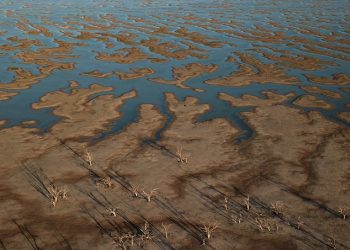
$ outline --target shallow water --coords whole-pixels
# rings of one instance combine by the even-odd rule
[[[118,96],[133,89],[137,91],[137,97],[126,101],[121,110],[123,114],[120,120],[113,123],[110,130],[99,135],[94,139],[99,139],[119,131],[138,118],[138,108],[140,104],[147,103],[153,104],[168,117],[168,125],[173,118],[167,108],[164,98],[164,92],[174,92],[180,99],[190,95],[198,98],[201,103],[209,103],[212,109],[197,120],[203,121],[223,116],[244,131],[238,141],[249,139],[254,132],[241,117],[240,112],[253,109],[250,107],[232,107],[228,103],[217,98],[218,93],[224,92],[236,97],[247,94],[263,97],[260,92],[270,90],[282,94],[293,92],[297,95],[285,104],[308,111],[313,110],[319,111],[327,118],[349,127],[350,124],[336,116],[340,112],[348,111],[346,106],[350,101],[350,93],[342,90],[350,85],[322,85],[308,81],[304,74],[309,74],[329,77],[335,73],[350,74],[350,61],[303,51],[303,44],[299,43],[289,46],[283,43],[272,43],[264,41],[254,41],[226,33],[218,32],[218,29],[228,30],[244,34],[255,30],[256,24],[270,31],[283,31],[285,36],[296,36],[314,42],[350,49],[349,16],[346,10],[350,8],[350,4],[348,0],[326,1],[304,1],[292,2],[267,0],[263,1],[210,1],[204,0],[184,1],[118,1],[96,0],[60,1],[25,0],[21,1],[0,1],[0,31],[7,31],[0,38],[0,45],[12,43],[5,39],[14,36],[42,41],[43,47],[56,47],[55,38],[65,41],[86,43],[84,47],[74,47],[72,54],[80,57],[59,60],[63,62],[75,62],[75,69],[66,71],[56,70],[47,77],[27,89],[18,90],[19,94],[6,101],[0,101],[0,120],[8,120],[7,126],[13,126],[27,120],[38,120],[37,126],[46,131],[61,118],[53,115],[50,109],[32,110],[31,104],[39,101],[42,96],[49,92],[62,89],[68,91],[69,81],[78,81],[81,87],[86,87],[94,83],[113,87],[114,91],[106,92]],[[218,48],[214,48],[191,41],[195,46],[206,51],[207,59],[200,59],[190,56],[180,60],[165,57],[150,51],[146,46],[138,45],[140,49],[151,57],[166,58],[167,63],[153,63],[148,60],[143,60],[128,64],[113,63],[95,59],[97,52],[114,53],[117,49],[133,47],[111,38],[114,48],[106,48],[104,43],[95,39],[80,40],[64,36],[60,27],[41,23],[44,18],[57,25],[67,25],[67,21],[77,21],[83,24],[82,16],[90,17],[102,25],[111,25],[112,21],[99,19],[104,14],[111,14],[117,19],[130,24],[133,28],[121,26],[110,30],[88,30],[93,33],[101,32],[115,34],[121,31],[127,31],[139,35],[135,42],[150,38],[159,38],[161,42],[171,42],[183,48],[187,47],[180,43],[189,39],[166,34],[150,34],[136,29],[146,27],[167,26],[171,32],[185,26],[190,32],[198,32],[217,41],[229,43]],[[325,60],[337,64],[313,71],[284,67],[288,75],[297,77],[301,83],[293,85],[253,83],[242,87],[207,85],[205,80],[226,76],[237,70],[241,60],[232,52],[249,52],[264,63],[274,63],[253,50],[261,45],[264,50],[274,55],[280,55],[266,47],[283,50]],[[197,92],[192,89],[183,89],[176,86],[156,83],[147,79],[159,77],[172,80],[172,68],[185,65],[190,63],[214,64],[219,66],[218,70],[195,77],[185,82],[188,87],[204,89],[204,92]],[[330,110],[315,108],[302,108],[293,104],[293,100],[306,93],[300,86],[316,86],[342,94],[342,99],[335,99],[319,94],[311,94],[335,106]],[[22,50],[0,52],[0,82],[9,83],[15,75],[6,69],[10,67],[22,67],[38,75],[37,65],[23,63],[19,58],[12,58]],[[107,78],[95,78],[80,74],[98,69],[102,72],[127,71],[131,68],[149,67],[156,71],[150,76],[132,80],[120,80],[114,75]],[[27,34],[13,25],[21,18],[27,19],[30,23],[43,25],[53,33],[53,37]],[[335,32],[349,43],[342,44],[334,41],[327,41],[314,34],[304,34],[299,31],[308,28],[312,28],[326,35]],[[78,36],[84,27],[70,24],[73,28],[68,31]],[[322,48],[320,49],[349,57],[349,53]],[[133,21],[134,16],[154,23],[139,22]],[[235,56],[236,62],[226,62],[228,55]],[[191,15],[196,17],[192,20],[182,18]],[[282,27],[275,27],[269,23],[274,22]],[[7,16],[8,11],[13,11],[14,16]],[[164,128],[156,135],[159,139]],[[37,50],[37,46],[32,45],[30,49]],[[200,25],[209,25],[206,29]],[[218,22],[211,22],[214,18]]]

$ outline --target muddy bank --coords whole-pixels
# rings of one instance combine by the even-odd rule
[[[116,74],[119,78],[121,80],[127,80],[141,78],[154,74],[155,72],[153,69],[149,68],[133,68],[129,70],[132,72],[116,72]]]
[[[168,80],[161,78],[150,78],[150,80],[159,83],[169,84],[173,84],[181,88],[190,89],[190,87],[184,84],[186,81],[192,78],[197,77],[201,75],[206,73],[210,73],[215,71],[219,68],[218,67],[217,65],[205,65],[197,63],[191,63],[193,64],[188,64],[183,67],[174,67],[172,70],[174,80]]]
[[[57,249],[68,246],[79,249],[90,248],[98,249],[136,245],[151,249],[175,249],[184,248],[199,249],[203,243],[218,249],[244,248],[252,248],[264,246],[268,249],[278,249],[288,243],[293,249],[326,248],[332,244],[327,237],[331,237],[341,250],[350,245],[347,235],[350,226],[338,210],[349,205],[348,194],[350,190],[348,175],[350,159],[345,152],[350,141],[348,129],[329,121],[316,112],[306,113],[280,104],[294,95],[279,95],[272,92],[265,92],[266,99],[246,95],[236,98],[221,93],[219,97],[235,106],[257,106],[254,110],[241,114],[255,131],[255,136],[249,141],[239,145],[232,143],[241,131],[225,119],[218,119],[197,123],[196,118],[210,110],[209,104],[199,104],[197,98],[189,97],[179,101],[173,93],[166,93],[165,98],[169,109],[175,119],[165,131],[160,141],[151,141],[155,134],[165,123],[165,117],[152,105],[146,104],[140,105],[140,118],[118,134],[111,135],[96,143],[90,143],[86,138],[97,134],[113,120],[121,118],[118,109],[123,101],[134,97],[135,93],[129,93],[117,98],[102,93],[110,89],[96,85],[83,90],[75,83],[70,93],[54,92],[43,97],[34,108],[52,107],[54,114],[63,118],[51,130],[50,134],[42,134],[36,129],[19,126],[0,130],[2,144],[1,159],[7,159],[1,173],[4,181],[0,183],[1,203],[1,222],[4,226],[0,231],[2,243],[8,248],[20,246],[24,248],[34,244],[32,238],[26,241],[24,235],[36,235],[35,244],[41,248]],[[202,225],[218,225],[209,240]],[[61,193],[53,207],[53,185]],[[102,95],[91,100],[96,93]],[[335,227],[338,234],[333,234]]]
[[[315,83],[327,85],[346,85],[350,84],[350,78],[348,75],[341,73],[336,73],[329,77],[325,76],[326,77],[322,77],[311,75],[307,75],[308,80]]]
[[[10,92],[0,91],[0,101],[7,100],[14,96],[18,94],[19,93],[14,92]]]
[[[300,81],[295,77],[289,76],[285,73],[283,69],[279,68],[276,64],[265,64],[253,57],[247,54],[237,53],[241,60],[244,64],[240,64],[238,70],[227,76],[214,79],[206,80],[205,83],[214,85],[235,86],[245,86],[255,82],[263,84],[265,83],[288,84],[296,84]],[[257,72],[253,69],[255,68],[259,71]]]
[[[98,95],[94,97],[97,94],[112,90],[112,88],[95,84],[85,89],[73,87],[70,93],[59,91],[49,93],[41,98],[40,102],[32,104],[33,109],[52,108],[53,110],[53,114],[63,118],[62,122],[55,125],[50,130],[52,134],[63,140],[82,137],[91,137],[99,131],[106,130],[106,125],[112,120],[117,119],[121,114],[117,111],[127,99],[133,98],[137,95],[136,91],[128,92],[117,98],[112,95]]]
[[[268,91],[261,93],[267,98],[265,99],[259,98],[259,97],[246,94],[242,95],[240,98],[236,98],[225,93],[221,93],[217,96],[221,99],[227,101],[233,106],[237,107],[248,106],[270,106],[278,104],[280,104],[295,96],[295,94],[294,93],[290,93],[285,95],[280,95],[273,92]]]
[[[301,96],[293,102],[295,104],[302,107],[313,108],[332,109],[333,107],[331,104],[314,96],[310,95],[304,95],[302,96]]]
[[[337,99],[343,98],[342,97],[339,93],[328,90],[326,90],[316,86],[302,86],[304,87],[300,87],[304,90],[311,93],[324,95],[325,96]]]

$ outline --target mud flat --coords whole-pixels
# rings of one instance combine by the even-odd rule
[[[189,48],[183,49],[179,48],[176,44],[169,42],[162,42],[161,43],[159,39],[152,38],[145,40],[145,39],[140,42],[143,46],[146,46],[153,52],[169,58],[173,58],[178,60],[187,58],[189,56],[195,57],[200,59],[204,59],[208,57],[207,56],[202,54],[203,50],[198,49],[198,48],[191,44],[187,43],[188,47]]]
[[[15,36],[5,39],[7,40],[11,43],[9,44],[4,44],[0,45],[0,50],[5,51],[14,51],[19,50],[26,49],[33,45],[36,46],[42,45],[41,44],[41,42],[37,40],[31,39],[20,39],[16,36]],[[13,45],[13,44],[17,44],[18,45]]]
[[[224,42],[215,39],[198,32],[191,32],[186,28],[185,27],[181,27],[175,31],[170,31],[168,27],[164,26],[161,26],[152,32],[152,34],[164,34],[181,38],[197,43],[213,48],[218,48],[223,46]]]
[[[87,76],[99,78],[106,78],[112,75],[112,73],[103,73],[98,70],[93,70],[93,71],[82,73],[80,74],[83,76]]]
[[[33,63],[44,64],[48,61],[50,61],[49,58],[52,59],[61,59],[74,58],[77,56],[73,55],[72,54],[72,50],[76,47],[80,47],[85,45],[82,43],[75,43],[63,41],[58,39],[54,39],[54,42],[59,46],[53,47],[41,48],[35,51],[25,51],[17,54],[16,57],[22,60],[26,63]]]
[[[245,94],[240,97],[241,98],[236,98],[232,96],[225,93],[221,93],[218,95],[219,99],[227,101],[233,106],[237,107],[248,106],[270,106],[278,104],[280,104],[295,96],[295,94],[294,93],[290,93],[285,95],[280,95],[270,91],[267,91],[262,93],[266,98],[267,99],[263,99],[256,96]]]
[[[214,85],[233,86],[245,86],[255,82],[263,84],[265,83],[288,84],[295,84],[299,82],[297,78],[292,76],[288,76],[283,69],[279,68],[276,64],[265,64],[260,61],[252,56],[247,54],[237,53],[242,61],[247,64],[240,64],[238,70],[239,71],[234,72],[228,76],[222,77],[215,79],[206,80],[205,83]],[[258,70],[258,72],[255,71],[254,68]],[[245,65],[248,64],[249,66]]]
[[[316,86],[302,86],[301,88],[306,91],[311,93],[318,94],[322,94],[322,95],[337,99],[342,98],[342,97],[339,93],[328,90],[326,90]]]
[[[38,83],[40,79],[47,77],[47,75],[43,74],[38,74],[34,75],[33,73],[22,68],[18,68],[14,67],[15,68],[8,68],[8,71],[11,71],[15,73],[15,76],[12,82],[8,83],[0,83],[0,89],[16,90],[20,89],[24,89],[28,88],[32,85]]]
[[[324,55],[335,58],[347,61],[350,61],[350,57],[342,54],[337,54],[330,51],[324,50],[325,49],[320,49],[317,47],[308,45],[304,45],[304,48],[301,50],[305,50],[304,51],[320,55]]]
[[[189,89],[190,87],[184,84],[186,81],[192,78],[200,76],[201,74],[210,73],[215,71],[219,68],[218,67],[217,65],[205,65],[197,63],[192,63],[186,65],[182,67],[175,67],[172,69],[173,75],[174,80],[168,80],[161,78],[152,78],[149,80],[159,83],[169,84],[173,84],[181,88]]]
[[[24,91],[42,80],[44,88],[13,99],[15,114],[0,119],[0,249],[215,249],[291,249],[350,249],[350,195],[350,145],[349,112],[342,106],[348,93],[349,78],[344,66],[350,51],[338,9],[327,20],[328,9],[317,10],[323,3],[311,0],[303,18],[303,9],[285,8],[271,19],[280,1],[263,4],[266,10],[232,5],[229,0],[220,5],[206,1],[185,8],[177,1],[164,7],[168,11],[162,12],[161,1],[134,2],[132,10],[111,1],[87,1],[79,7],[87,14],[94,9],[94,17],[71,14],[65,15],[45,4],[41,10],[49,15],[41,17],[32,16],[30,4],[25,4],[15,11],[4,11],[10,21],[2,22],[11,35],[0,47],[5,61],[14,59],[7,67],[14,79],[0,83],[0,104],[17,94],[16,90]],[[58,119],[45,131],[38,128],[46,125],[46,116],[26,119],[11,127],[13,121],[22,118],[18,104],[32,108],[28,114],[51,115]],[[135,83],[115,80],[115,75],[121,80],[148,78],[147,90]],[[205,86],[201,89],[193,89],[189,83],[201,84],[211,72],[215,76],[205,82],[216,86]],[[56,70],[71,70],[64,80],[53,75]],[[324,78],[304,72],[321,69],[328,73]],[[247,130],[251,128],[252,136],[241,143],[236,143]],[[311,84],[300,86],[299,73],[306,75]],[[68,13],[78,3],[74,2],[58,7]],[[339,32],[332,32],[335,21],[340,19]],[[338,99],[327,102],[312,94]],[[328,120],[329,114],[337,111],[338,119]],[[118,10],[113,14],[106,14],[115,3]],[[150,16],[134,16],[146,9]],[[107,64],[114,65],[115,72],[105,70]],[[204,114],[215,118],[200,122]],[[87,77],[97,77],[99,84],[87,84],[95,80]],[[0,2],[0,6],[11,6],[9,1]],[[119,68],[113,63],[130,64]],[[27,11],[29,20],[19,14]],[[114,79],[116,88],[108,87]],[[158,67],[152,63],[168,63]],[[328,57],[339,59],[333,63]]]
[[[1,149],[1,157],[3,164],[7,166],[6,168],[1,168],[1,176],[5,176],[14,168],[20,168],[21,162],[27,159],[33,158],[37,157],[46,151],[50,147],[59,143],[48,135],[41,135],[39,129],[33,128],[27,128],[20,126],[15,127],[7,128],[2,128],[0,133],[2,138]],[[5,122],[2,122],[1,126],[5,124]]]
[[[340,118],[349,123],[350,123],[350,111],[349,113],[350,109],[350,104],[348,104],[347,107],[348,111],[342,112],[339,113],[338,116]]]
[[[311,75],[307,75],[308,80],[309,80],[315,83],[327,85],[346,85],[350,84],[350,78],[348,75],[341,73],[337,73],[335,74],[334,74],[330,77],[322,77]]]
[[[298,99],[294,101],[294,104],[302,107],[313,108],[332,109],[333,107],[331,104],[312,95],[302,95],[304,96],[300,96]]]
[[[350,112],[342,112],[338,114],[338,118],[339,117],[344,120],[348,122],[349,124],[350,122]]]
[[[52,37],[53,35],[47,28],[42,25],[39,25],[31,23],[30,21],[24,18],[21,18],[21,21],[19,21],[16,23],[16,27],[21,30],[28,34],[33,35],[37,35],[41,34],[47,37]]]
[[[266,91],[266,99],[246,95],[238,99],[221,93],[219,97],[237,106],[257,106],[252,111],[241,114],[256,132],[252,139],[242,144],[233,143],[241,131],[228,121],[220,118],[200,123],[196,122],[197,118],[210,110],[209,104],[200,104],[196,98],[190,96],[181,101],[172,93],[165,93],[165,100],[174,119],[164,132],[159,142],[152,140],[156,132],[164,126],[166,119],[152,104],[141,104],[139,119],[120,132],[93,143],[88,140],[107,128],[112,121],[120,119],[119,108],[122,102],[134,97],[136,93],[128,93],[120,97],[103,94],[110,88],[95,85],[82,89],[76,82],[69,93],[57,91],[47,94],[38,103],[32,104],[34,108],[53,107],[53,114],[63,118],[47,133],[41,133],[38,129],[19,126],[8,128],[0,128],[1,142],[0,156],[2,160],[0,192],[2,198],[0,219],[2,226],[0,232],[2,244],[7,248],[27,248],[33,245],[41,248],[58,249],[63,248],[84,249],[120,248],[134,244],[149,249],[201,249],[203,244],[218,249],[246,248],[253,249],[259,246],[268,249],[326,249],[334,243],[342,250],[350,246],[348,235],[349,223],[338,210],[350,206],[348,195],[350,191],[348,171],[350,164],[347,149],[350,145],[349,129],[327,120],[318,112],[307,113],[280,104],[294,94],[280,95]],[[217,225],[209,240],[203,227]]]
[[[16,75],[11,82],[6,83],[0,82],[0,86],[1,96],[6,96],[2,98],[10,99],[14,94],[10,93],[6,94],[4,90],[18,90],[30,88],[33,84],[37,84],[39,81],[49,77],[55,70],[72,70],[75,68],[75,64],[70,62],[66,62],[52,61],[52,59],[64,59],[76,57],[70,54],[75,46],[83,46],[81,44],[65,42],[57,39],[55,41],[58,45],[57,47],[45,48],[41,48],[37,50],[29,50],[28,48],[33,45],[40,45],[40,42],[33,42],[28,39],[19,39],[14,37],[7,39],[20,44],[14,47],[14,49],[21,48],[23,52],[18,53],[14,56],[24,62],[22,63],[35,64],[39,70],[39,74],[34,74],[30,71],[20,67],[9,67],[8,71],[12,72]],[[13,50],[9,48],[1,48],[7,50]]]
[[[117,110],[128,98],[133,98],[137,95],[135,90],[125,94],[124,94],[116,99],[111,95],[103,95],[92,98],[93,95],[112,90],[112,87],[105,87],[95,84],[86,89],[80,88],[78,90],[76,84],[69,94],[62,91],[51,92],[41,98],[40,102],[32,104],[33,109],[53,108],[53,114],[64,118],[62,121],[51,128],[51,133],[59,138],[63,140],[76,137],[88,137],[93,135],[98,131],[105,129],[105,125],[111,120],[118,118],[120,114]],[[89,126],[84,125],[89,123]]]
[[[97,54],[96,59],[103,61],[113,62],[125,64],[129,64],[134,63],[138,61],[146,60],[150,57],[148,55],[144,53],[138,48],[134,47],[135,48],[129,48],[119,49],[116,54],[115,52],[114,54],[100,53]]]
[[[119,78],[121,80],[128,80],[133,79],[142,78],[149,75],[154,74],[155,72],[153,69],[149,68],[133,68],[132,67],[131,72],[116,72],[116,74]]]
[[[19,93],[12,92],[0,91],[0,101],[7,100],[14,96],[18,94]]]
[[[313,70],[324,69],[331,65],[335,65],[336,64],[329,61],[327,61],[321,60],[317,58],[301,55],[295,54],[291,54],[287,51],[282,51],[282,55],[278,56],[273,54],[262,51],[259,52],[265,57],[270,60],[274,61],[282,65],[286,66],[290,68],[294,68],[299,69],[312,71]]]

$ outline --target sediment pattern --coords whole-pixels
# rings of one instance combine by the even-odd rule
[[[279,249],[349,249],[350,179],[350,139],[349,16],[346,12],[347,1],[300,1],[288,3],[284,1],[152,1],[77,1],[20,1],[0,1],[0,59],[2,66],[0,74],[0,248],[7,249]]]

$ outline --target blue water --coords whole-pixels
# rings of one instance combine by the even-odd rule
[[[327,34],[333,31],[340,34],[349,42],[349,16],[350,2],[346,0],[327,1],[323,0],[296,1],[248,0],[223,0],[219,1],[197,0],[190,1],[186,0],[173,1],[167,0],[148,1],[136,0],[77,0],[73,1],[63,0],[58,1],[46,0],[0,1],[0,31],[7,31],[0,38],[0,45],[11,43],[6,39],[12,37],[36,39],[41,41],[44,47],[56,47],[55,38],[66,41],[86,43],[84,47],[75,47],[72,54],[80,57],[59,60],[75,63],[76,69],[68,71],[55,71],[48,77],[33,85],[29,89],[19,90],[20,94],[6,101],[0,101],[0,120],[6,120],[9,127],[27,120],[38,120],[37,127],[46,131],[62,118],[53,115],[50,109],[33,110],[30,105],[36,102],[48,92],[59,90],[67,91],[70,80],[78,81],[83,88],[95,83],[115,88],[109,94],[120,95],[134,89],[138,94],[136,98],[127,100],[121,109],[122,117],[113,123],[110,130],[102,133],[93,139],[100,139],[122,130],[125,126],[138,119],[139,104],[148,103],[154,104],[168,118],[167,127],[173,119],[164,100],[164,92],[173,92],[181,99],[189,95],[198,98],[200,103],[208,103],[212,106],[210,111],[198,118],[199,122],[221,117],[226,118],[243,131],[237,143],[252,137],[253,131],[247,123],[240,117],[240,112],[252,110],[252,107],[234,108],[228,103],[217,98],[218,93],[224,92],[236,97],[246,93],[262,97],[261,91],[271,90],[281,94],[293,92],[298,96],[306,94],[299,86],[318,86],[341,94],[343,99],[335,99],[316,94],[315,96],[334,105],[333,110],[313,109],[303,109],[304,111],[315,110],[321,112],[325,117],[345,126],[350,126],[350,124],[337,118],[337,113],[347,111],[346,104],[350,103],[350,93],[340,89],[348,86],[320,85],[308,81],[304,74],[327,76],[339,72],[350,74],[350,62],[326,56],[303,52],[301,43],[291,47],[284,44],[268,43],[247,40],[233,35],[217,32],[217,29],[231,30],[243,34],[254,29],[258,25],[272,31],[282,31],[289,36],[296,36],[313,41],[350,48],[350,45],[327,42],[316,36],[301,34],[300,29],[311,28]],[[106,32],[116,34],[121,31],[129,31],[139,36],[135,41],[150,38],[149,34],[134,28],[165,26],[174,31],[181,27],[185,27],[191,32],[199,32],[215,41],[229,43],[220,48],[212,48],[196,42],[197,48],[205,50],[206,60],[189,56],[182,60],[167,58],[167,63],[153,63],[148,60],[138,61],[132,64],[122,64],[100,61],[95,59],[97,52],[114,53],[118,49],[132,47],[111,38],[114,48],[106,48],[104,43],[95,39],[81,40],[64,36],[60,27],[43,24],[44,19],[59,25],[67,25],[67,21],[76,21],[82,24],[68,24],[76,29],[68,31],[75,36],[79,35],[84,23],[82,17],[87,16],[106,26],[113,23],[100,17],[111,13],[115,18],[133,25],[132,29],[120,26]],[[251,50],[257,45],[271,47],[322,59],[336,63],[338,65],[329,65],[325,70],[307,71],[290,68],[286,69],[289,75],[299,77],[300,85],[260,84],[256,83],[241,87],[231,87],[206,85],[205,80],[228,75],[237,70],[241,60],[232,52],[248,52],[260,59],[265,63],[274,63]],[[185,84],[194,89],[182,89],[176,86],[154,83],[147,78],[161,77],[165,79],[172,79],[172,68],[182,66],[189,63],[215,64],[220,67],[217,71],[188,80]],[[6,69],[10,67],[22,67],[36,74],[38,70],[36,65],[24,63],[14,56],[22,51],[0,51],[0,82],[9,83],[15,75]],[[115,75],[101,79],[81,75],[81,73],[96,70],[103,72],[125,71],[140,67],[149,67],[157,71],[153,75],[140,79],[121,81]],[[53,37],[49,38],[42,35],[28,35],[13,25],[21,17],[28,19],[31,23],[44,25],[53,33]],[[158,38],[162,42],[173,42],[180,48],[186,48],[183,38],[161,34],[153,34],[152,38]],[[165,58],[152,52],[146,47],[140,45],[141,50],[155,58]],[[193,15],[201,19],[185,20],[181,17]],[[229,55],[237,58],[235,63],[225,61]],[[153,23],[136,22],[135,18],[142,18]],[[277,28],[269,24],[271,20],[283,28]],[[293,105],[292,101],[288,101],[285,105],[301,108]],[[14,16],[6,16],[9,10],[14,12]],[[336,50],[334,53],[350,56],[350,55]],[[195,88],[202,88],[205,92],[195,92]],[[93,33],[104,32],[100,30],[88,30]],[[165,127],[157,133],[158,140]],[[208,28],[198,27],[204,24],[210,24]],[[209,23],[214,19],[221,23]],[[279,54],[265,48],[271,54]],[[32,50],[39,47],[32,46]]]

